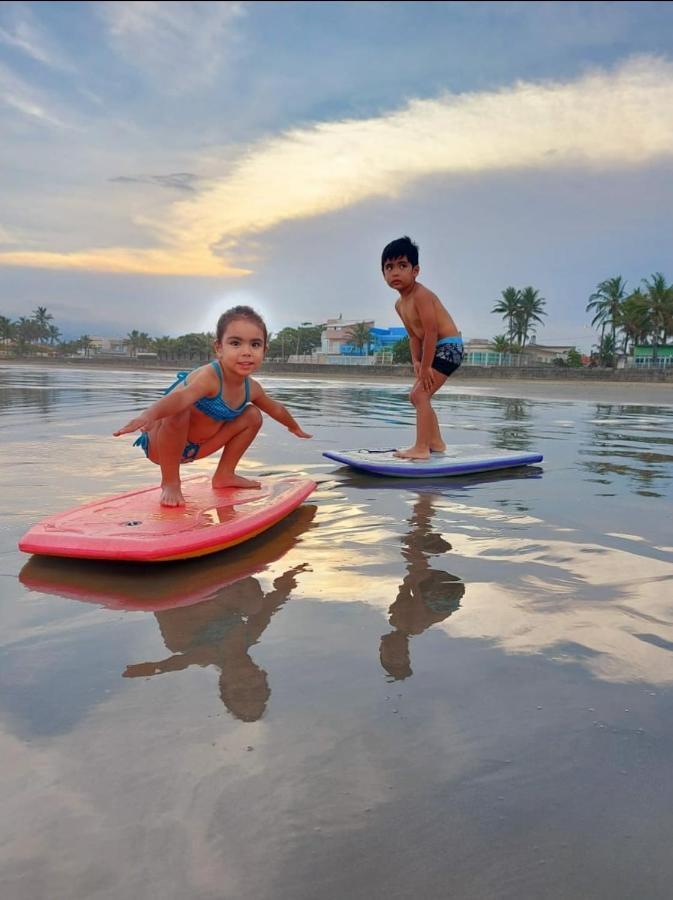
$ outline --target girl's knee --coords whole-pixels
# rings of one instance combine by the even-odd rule
[[[245,422],[246,427],[253,429],[256,433],[261,428],[263,417],[261,411],[254,405],[250,404],[246,409],[242,415],[242,418]]]
[[[180,413],[166,418],[161,421],[160,426],[161,430],[165,432],[182,433],[189,427],[190,414],[190,410],[188,409]]]

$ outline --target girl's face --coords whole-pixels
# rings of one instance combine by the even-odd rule
[[[257,369],[262,363],[265,351],[264,334],[260,326],[248,319],[240,318],[229,322],[220,341],[215,344],[217,356],[223,368],[244,377]]]

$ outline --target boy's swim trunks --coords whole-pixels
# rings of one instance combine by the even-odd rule
[[[463,342],[461,337],[448,337],[437,342],[435,355],[431,367],[447,377],[459,368],[463,361],[464,349]]]

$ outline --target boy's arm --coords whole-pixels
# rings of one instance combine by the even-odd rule
[[[409,341],[410,347],[410,353],[412,362],[416,376],[419,374],[422,351],[422,345],[419,339],[413,332],[406,321],[400,310],[399,302],[395,304],[395,308],[398,315],[405,327]]]
[[[259,383],[251,379],[251,383],[250,402],[257,406],[258,408],[283,425],[292,433],[298,437],[303,438],[311,438],[312,435],[305,433],[284,405],[274,400],[267,395]]]
[[[146,431],[158,420],[180,413],[201,398],[213,392],[215,379],[214,373],[205,370],[192,374],[190,382],[176,389],[153,404],[138,416],[112,434],[118,436],[139,430]]]
[[[431,367],[436,351],[437,337],[438,333],[437,326],[437,317],[430,292],[426,290],[419,294],[415,301],[416,309],[420,319],[423,332],[422,350],[419,377],[425,390],[431,391],[434,386],[434,382]]]
[[[409,337],[411,356],[415,374],[418,378],[420,372],[422,356],[422,342],[414,335],[409,332]]]

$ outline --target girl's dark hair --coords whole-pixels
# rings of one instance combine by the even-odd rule
[[[242,305],[238,305],[224,312],[218,319],[216,330],[216,341],[220,343],[229,324],[233,321],[240,319],[248,320],[259,326],[263,333],[264,339],[264,347],[266,348],[268,341],[268,334],[266,326],[261,316],[249,306]]]
[[[397,259],[405,255],[412,267],[418,266],[419,252],[419,248],[408,236],[404,236],[389,243],[382,252],[381,263],[382,271],[386,261]]]

